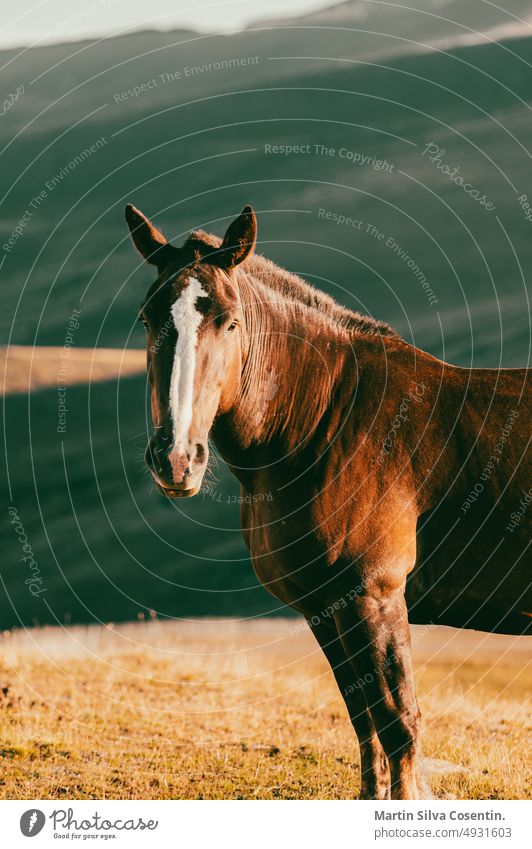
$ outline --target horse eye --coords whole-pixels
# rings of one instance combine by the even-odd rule
[[[234,321],[228,326],[227,331],[227,332],[231,332],[238,326],[238,322],[236,321]]]

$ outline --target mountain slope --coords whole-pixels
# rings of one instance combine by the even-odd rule
[[[72,309],[80,311],[73,347],[141,348],[144,342],[136,311],[153,276],[132,250],[123,219],[124,202],[133,201],[179,243],[190,228],[201,225],[220,234],[245,203],[251,202],[259,214],[259,251],[304,276],[345,303],[390,322],[409,340],[464,366],[526,365],[530,330],[527,287],[532,256],[531,224],[522,195],[532,198],[532,167],[530,147],[531,38],[360,61],[361,51],[391,49],[394,38],[310,30],[262,28],[231,36],[197,37],[189,33],[143,34],[86,45],[67,45],[1,56],[6,91],[26,90],[0,120],[0,216],[4,246],[17,226],[20,232],[2,255],[2,342],[63,346]],[[57,433],[57,391],[6,399],[6,450],[12,499],[50,584],[49,607],[30,598],[20,577],[19,544],[11,528],[6,528],[7,554],[1,572],[7,590],[0,605],[1,623],[129,617],[153,607],[166,616],[221,612],[238,616],[279,609],[276,601],[256,585],[240,536],[236,485],[221,463],[216,495],[174,507],[153,494],[142,470],[141,455],[150,429],[143,378],[70,389],[67,433]],[[435,297],[429,301],[423,278]],[[136,85],[141,92],[125,96]]]

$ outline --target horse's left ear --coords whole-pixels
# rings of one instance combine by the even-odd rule
[[[221,245],[212,258],[214,262],[222,268],[231,269],[243,262],[253,251],[255,244],[257,232],[257,223],[253,208],[249,205],[244,208],[240,214],[231,224],[227,230]]]
[[[127,204],[125,211],[125,216],[131,235],[134,244],[141,256],[150,263],[157,266],[160,272],[171,259],[175,249],[169,244],[163,235],[149,220],[143,213],[131,204]]]

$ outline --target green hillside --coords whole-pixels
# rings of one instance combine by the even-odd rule
[[[532,166],[529,152],[532,40],[528,38],[432,50],[405,43],[457,37],[463,29],[430,17],[400,24],[401,50],[397,49],[397,8],[386,19],[381,10],[380,22],[343,19],[325,30],[311,19],[281,30],[268,24],[236,35],[199,37],[193,33],[143,33],[105,41],[1,53],[3,92],[25,91],[0,120],[0,183],[2,239],[2,343],[63,345],[72,309],[80,310],[74,345],[140,348],[143,331],[135,322],[136,309],[152,277],[131,249],[123,219],[123,204],[130,200],[150,215],[177,244],[196,225],[221,233],[231,217],[250,201],[259,215],[259,251],[311,280],[348,305],[387,320],[417,345],[462,365],[525,365],[529,349],[528,277],[532,251],[531,227],[521,195],[532,197]],[[51,390],[6,400],[6,452],[12,496],[49,584],[47,598],[31,599],[21,578],[16,537],[9,527],[2,576],[8,593],[0,603],[0,621],[7,626],[22,622],[129,618],[152,608],[165,616],[210,613],[246,615],[277,609],[277,603],[256,584],[238,532],[238,506],[226,501],[237,489],[220,463],[218,497],[168,504],[151,492],[140,458],[148,433],[144,380],[69,389],[68,433],[57,434],[57,393]],[[462,4],[464,25],[472,25],[472,4]],[[502,23],[491,8],[485,29]]]

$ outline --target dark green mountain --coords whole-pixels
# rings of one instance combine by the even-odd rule
[[[529,351],[528,277],[532,251],[532,222],[525,203],[532,199],[531,126],[532,39],[519,37],[493,44],[488,34],[517,20],[479,3],[424,4],[424,14],[405,17],[396,7],[361,18],[354,2],[318,18],[309,17],[282,28],[267,24],[230,36],[199,36],[191,32],[144,33],[106,40],[0,54],[3,96],[25,89],[0,120],[0,183],[2,239],[2,335],[4,343],[63,345],[72,309],[81,310],[73,344],[105,347],[142,346],[142,329],[135,325],[136,309],[152,276],[131,249],[123,220],[123,205],[130,200],[150,215],[177,244],[196,225],[220,233],[244,204],[251,201],[259,215],[259,250],[354,307],[390,322],[411,342],[464,366],[526,365]],[[16,535],[8,527],[2,573],[6,594],[0,605],[1,623],[63,620],[66,614],[78,620],[127,618],[152,608],[163,615],[229,614],[250,615],[279,608],[256,584],[238,533],[238,506],[227,501],[237,490],[220,464],[217,496],[175,506],[152,494],[139,462],[148,429],[143,379],[122,382],[68,390],[68,432],[57,434],[57,393],[52,390],[5,401],[6,452],[11,494],[48,585],[46,599],[31,599],[23,582]],[[470,34],[475,10],[482,6],[484,37]],[[509,10],[524,15],[529,4],[519,3]],[[340,216],[357,220],[355,225],[338,222]]]

